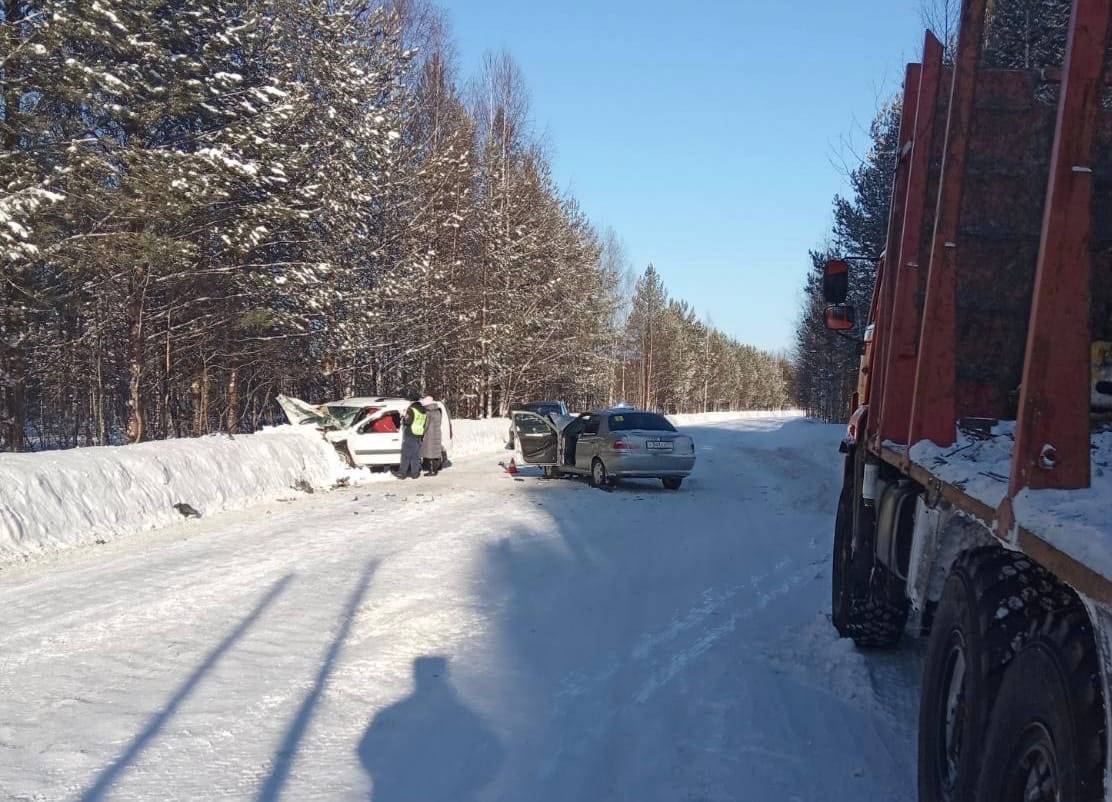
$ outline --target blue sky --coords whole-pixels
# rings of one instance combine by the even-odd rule
[[[844,169],[834,163],[866,147],[864,131],[882,99],[899,89],[906,61],[918,59],[922,39],[917,0],[802,0],[791,2],[744,0],[567,0],[545,3],[528,0],[439,0],[451,23],[463,78],[475,73],[484,51],[507,49],[520,64],[530,89],[534,126],[550,145],[556,179],[577,197],[595,224],[616,229],[638,271],[652,261],[674,297],[686,299],[721,328],[743,341],[771,349],[790,348],[808,249],[821,244],[830,227],[832,195],[848,191]]]

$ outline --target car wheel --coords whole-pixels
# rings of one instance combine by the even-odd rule
[[[596,458],[592,463],[590,479],[592,487],[605,488],[610,482],[604,463],[600,459]]]
[[[662,479],[662,482],[665,489],[672,490],[679,490],[682,484],[683,480],[681,477],[667,477]]]

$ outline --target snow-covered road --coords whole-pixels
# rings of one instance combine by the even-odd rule
[[[828,623],[831,520],[839,482],[838,428],[800,419],[767,418],[689,428],[699,446],[697,472],[677,494],[653,482],[631,482],[608,494],[575,481],[506,476],[489,456],[464,460],[435,479],[382,483],[293,499],[142,535],[0,573],[0,799],[200,799],[549,800],[912,800],[919,647],[866,657],[836,638]]]

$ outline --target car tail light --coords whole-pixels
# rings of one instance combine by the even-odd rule
[[[630,450],[634,448],[633,444],[628,441],[620,439],[613,440],[612,448],[615,450]]]

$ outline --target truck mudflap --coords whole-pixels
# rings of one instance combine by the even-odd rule
[[[839,446],[840,453],[848,453],[851,449],[855,447],[861,434],[864,430],[865,421],[868,413],[868,405],[860,405],[855,410],[850,417],[847,426],[846,434]]]
[[[914,520],[906,581],[906,593],[914,612],[923,615],[940,600],[946,580],[954,563],[961,554],[975,548],[1000,544],[979,522],[964,515],[944,502],[932,504],[921,493],[915,501]],[[929,615],[921,620],[923,625],[929,624]]]

